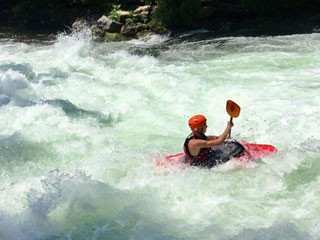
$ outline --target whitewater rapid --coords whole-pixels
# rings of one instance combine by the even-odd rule
[[[144,39],[121,42],[97,43],[86,31],[70,34],[59,34],[51,41],[22,41],[12,38],[0,38],[0,240],[137,239],[224,239],[320,239],[320,130],[320,34],[309,34],[267,37],[212,37],[208,31],[203,30],[174,36],[150,36]],[[208,120],[208,134],[222,134],[229,119],[224,106],[229,98],[241,105],[241,114],[234,122],[232,137],[250,142],[271,144],[277,147],[279,152],[258,162],[241,164],[233,161],[209,170],[193,167],[160,169],[155,162],[161,157],[181,152],[183,143],[189,132],[187,121],[194,114],[205,114]]]

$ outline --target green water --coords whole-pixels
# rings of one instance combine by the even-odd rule
[[[267,37],[242,37],[212,38],[208,32],[187,33],[173,38],[160,36],[120,43],[95,43],[86,31],[69,35],[58,35],[55,40],[25,41],[8,37],[0,39],[0,240],[77,240],[128,239],[132,240],[153,239],[215,239],[223,240],[240,239],[320,239],[320,205],[319,201],[320,159],[320,34],[313,34]],[[277,147],[279,152],[258,162],[242,163],[232,161],[212,169],[172,166],[164,169],[155,164],[160,157],[181,152],[184,139],[189,133],[187,122],[192,115],[205,114],[208,120],[208,133],[217,135],[223,132],[229,118],[225,110],[225,101],[231,98],[241,106],[241,113],[232,131],[232,137],[250,142],[271,144]]]

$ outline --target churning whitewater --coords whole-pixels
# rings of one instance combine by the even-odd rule
[[[96,43],[86,31],[69,35],[61,34],[54,40],[20,40],[12,37],[0,38],[0,240],[120,240],[210,239],[214,240],[275,239],[320,239],[320,233],[320,107],[320,34],[313,34],[267,37],[235,37],[213,38],[209,32],[202,30],[173,37],[157,36],[126,42]],[[208,134],[221,134],[225,128],[229,117],[225,110],[225,101],[231,98],[241,106],[241,113],[232,130],[232,137],[254,143],[269,144],[278,147],[278,153],[255,162],[243,163],[232,161],[211,169],[172,166],[162,170],[156,163],[157,159],[181,152],[183,143],[190,131],[187,124],[188,118],[196,114],[205,114],[208,120]]]

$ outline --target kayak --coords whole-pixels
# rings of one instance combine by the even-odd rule
[[[268,156],[278,151],[277,148],[271,145],[265,144],[261,144],[249,143],[245,141],[241,140],[240,141],[230,140],[226,140],[221,146],[217,146],[217,147],[221,153],[222,152],[224,155],[228,154],[227,149],[228,148],[223,146],[228,146],[230,142],[236,142],[239,146],[239,144],[243,147],[243,151],[240,156],[234,157],[229,155],[229,159],[233,158],[234,160],[239,162],[248,161],[256,161],[261,158]],[[157,161],[157,165],[160,166],[176,163],[183,164],[188,164],[188,161],[186,157],[185,153],[178,153],[178,154],[167,156]],[[213,149],[215,148],[214,146]]]

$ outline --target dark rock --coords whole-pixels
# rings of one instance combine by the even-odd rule
[[[125,36],[124,34],[118,33],[109,33],[107,32],[104,37],[103,40],[108,41],[127,41],[131,39],[129,36]]]
[[[146,6],[141,6],[134,10],[133,14],[140,15],[147,15],[150,10],[151,10],[151,6],[149,5],[144,5]]]
[[[125,24],[126,24],[126,19],[127,19],[133,16],[131,12],[127,11],[124,11],[121,10],[117,11],[118,16],[119,14],[119,19],[120,23]]]
[[[135,35],[137,31],[136,30],[136,25],[124,25],[121,30],[121,34],[128,36],[130,36]]]
[[[144,24],[139,24],[138,26],[137,24],[136,31],[138,32],[145,31],[143,30],[148,30],[149,29],[148,25]]]
[[[140,24],[136,25],[124,25],[121,30],[121,34],[123,34],[125,36],[135,36],[139,33],[147,30],[150,30],[150,26],[146,24]]]
[[[149,5],[144,5],[146,6],[141,6],[134,10],[133,12],[133,16],[136,20],[138,22],[145,22],[149,17],[151,10],[151,6]]]
[[[72,29],[76,31],[80,31],[83,30],[83,29],[86,25],[86,21],[82,19],[78,20],[76,20],[72,25]]]
[[[110,19],[104,15],[97,21],[97,28],[105,32],[114,33],[120,33],[121,29],[123,25],[124,24],[122,24],[111,19]]]
[[[104,36],[106,32],[102,29],[98,28],[97,25],[96,26],[95,24],[91,26],[91,29],[93,36],[98,37],[102,37]]]

